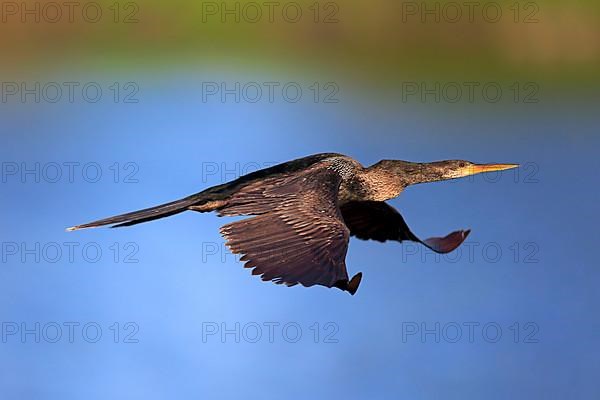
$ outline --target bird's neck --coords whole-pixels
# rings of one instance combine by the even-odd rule
[[[435,168],[433,164],[421,163],[415,163],[403,161],[388,161],[381,162],[364,169],[360,177],[360,181],[369,194],[369,200],[384,201],[397,197],[407,186],[420,183],[424,183],[440,181],[445,179],[439,169]]]
[[[404,182],[396,175],[390,171],[385,169],[369,167],[365,169],[359,178],[360,184],[364,189],[364,193],[365,200],[384,201],[397,197],[403,190],[406,186]]]

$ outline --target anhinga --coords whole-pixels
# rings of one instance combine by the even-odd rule
[[[334,153],[323,153],[294,160],[248,174],[228,183],[209,188],[196,194],[169,203],[68,228],[74,230],[109,225],[116,227],[129,226],[191,210],[200,212],[217,211],[220,216],[252,215],[252,217],[223,226],[220,230],[233,254],[241,254],[246,268],[252,268],[252,275],[261,275],[263,280],[291,286],[299,283],[304,286],[322,285],[328,287],[335,287],[355,294],[363,273],[357,274],[349,280],[345,260],[350,236],[384,242],[388,240],[418,242],[438,253],[448,253],[457,248],[469,234],[469,230],[455,231],[446,236],[421,240],[411,232],[401,215],[384,201],[397,197],[408,185],[459,178],[484,172],[499,171],[518,167],[514,164],[475,164],[468,161],[458,160],[418,163],[396,160],[383,160],[366,168],[350,157]]]

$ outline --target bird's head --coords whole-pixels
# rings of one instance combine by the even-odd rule
[[[501,171],[518,167],[518,164],[478,164],[464,160],[449,160],[424,163],[417,163],[398,160],[383,160],[368,169],[382,175],[392,177],[400,183],[402,187],[422,183],[448,180],[460,178],[486,172]]]
[[[421,164],[423,171],[423,177],[427,183],[427,178],[433,178],[434,181],[455,179],[474,175],[487,172],[493,172],[506,170],[516,168],[520,165],[516,164],[478,164],[464,160],[447,160],[445,161],[441,161]]]

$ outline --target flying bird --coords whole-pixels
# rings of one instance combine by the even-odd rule
[[[220,231],[232,253],[241,254],[246,268],[252,268],[252,275],[260,275],[263,280],[291,286],[298,284],[308,287],[315,285],[338,288],[354,295],[363,277],[361,271],[349,279],[345,261],[350,236],[365,240],[417,242],[438,253],[448,253],[457,248],[467,237],[469,230],[459,230],[444,236],[421,240],[410,230],[401,214],[385,202],[400,195],[406,187],[416,184],[454,179],[485,172],[498,171],[519,167],[515,164],[477,164],[463,160],[451,160],[423,163],[394,160],[383,160],[369,167],[364,167],[351,157],[335,153],[322,153],[298,159],[253,172],[227,183],[213,187],[176,201],[68,228],[69,231],[108,225],[115,227],[129,226],[173,215],[189,210],[199,212],[216,211],[219,216],[252,216],[245,219],[224,225]]]

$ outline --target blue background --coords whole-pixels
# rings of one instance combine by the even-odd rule
[[[597,305],[599,276],[595,252],[598,239],[598,131],[597,102],[543,101],[528,105],[410,105],[393,98],[378,101],[354,87],[341,92],[338,104],[267,102],[202,102],[198,81],[215,75],[182,71],[176,74],[134,77],[141,87],[138,104],[116,104],[105,98],[97,104],[6,104],[0,109],[2,141],[0,159],[5,163],[95,162],[102,166],[103,178],[92,184],[76,173],[73,184],[64,178],[55,183],[8,175],[2,185],[2,243],[95,243],[104,250],[100,262],[90,264],[76,250],[74,263],[64,255],[55,263],[5,254],[0,267],[0,307],[3,322],[43,326],[51,322],[97,323],[104,331],[98,343],[88,343],[77,329],[73,344],[64,337],[56,343],[13,334],[0,344],[0,385],[4,398],[325,398],[594,398],[600,395]],[[104,229],[67,233],[64,227],[173,200],[233,178],[221,166],[239,170],[329,151],[348,154],[368,166],[382,158],[421,161],[461,158],[477,162],[521,162],[521,172],[415,186],[391,202],[420,237],[445,234],[456,229],[471,228],[472,258],[465,251],[438,259],[411,244],[364,242],[352,239],[347,260],[350,275],[362,270],[364,279],[356,296],[324,288],[281,287],[253,277],[224,248],[217,229],[226,222],[212,214],[188,213],[126,229]],[[266,327],[257,343],[227,335],[202,336],[204,328],[278,322],[272,344]],[[403,326],[463,326],[462,337],[453,344],[454,331],[440,332],[439,343],[433,334],[403,337]],[[135,162],[137,183],[114,182],[110,165]],[[136,323],[135,343],[114,343],[111,324]],[[136,243],[138,263],[125,263],[121,252],[116,263],[109,246]],[[302,327],[302,337],[294,344],[280,330],[287,322]],[[496,344],[482,335],[482,326],[489,323],[500,325],[502,333]],[[463,323],[478,323],[472,343]],[[106,82],[132,80],[130,75],[106,77]],[[231,79],[250,82],[258,77],[241,74]],[[509,327],[519,324],[517,344]],[[313,326],[317,322],[320,335],[315,344]],[[324,337],[335,328],[331,344]],[[218,174],[205,173],[218,164]]]

